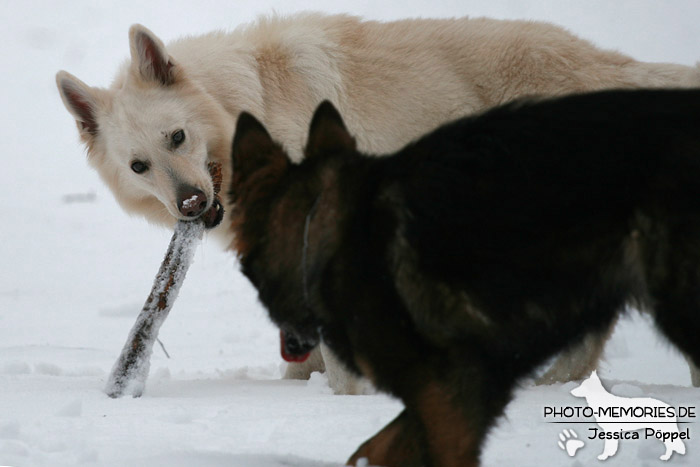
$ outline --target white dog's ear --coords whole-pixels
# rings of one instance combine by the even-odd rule
[[[109,98],[107,94],[104,90],[91,87],[69,73],[64,71],[59,71],[56,76],[56,81],[59,92],[65,106],[75,119],[82,136],[89,139],[97,135],[99,128],[97,118],[98,111],[106,105]]]
[[[149,30],[142,25],[136,24],[131,26],[129,33],[130,49],[133,71],[146,81],[155,81],[163,85],[170,85],[175,83],[176,79],[176,70],[175,64],[168,54],[162,41]]]
[[[354,139],[346,128],[344,123],[340,114],[330,101],[324,101],[318,107],[313,116],[310,126],[308,139],[305,151],[306,158],[313,157],[326,153],[338,152],[348,150],[355,150],[356,145]]]

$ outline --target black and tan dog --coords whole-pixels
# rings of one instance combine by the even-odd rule
[[[700,362],[700,91],[663,91],[610,91],[537,102],[518,102],[446,125],[391,156],[378,158],[359,154],[337,111],[328,102],[321,105],[312,120],[304,162],[294,165],[253,116],[241,114],[233,145],[232,218],[243,272],[251,279],[272,318],[295,344],[287,352],[305,353],[322,338],[349,366],[404,402],[406,410],[355,453],[349,462],[368,456],[371,464],[390,466],[476,466],[484,437],[508,402],[515,383],[548,358],[592,333],[603,333],[626,303],[653,308],[657,327],[699,366]]]

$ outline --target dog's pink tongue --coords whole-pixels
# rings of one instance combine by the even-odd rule
[[[310,351],[302,355],[293,355],[286,352],[285,346],[284,333],[280,331],[281,355],[284,360],[288,362],[301,363],[307,360],[310,354]]]

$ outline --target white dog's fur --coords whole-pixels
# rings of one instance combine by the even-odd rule
[[[223,163],[224,195],[231,177],[230,150],[235,121],[243,109],[255,115],[296,161],[301,158],[311,113],[322,100],[329,99],[339,110],[362,152],[389,153],[444,122],[525,95],[548,95],[615,87],[690,87],[700,85],[699,69],[675,64],[643,63],[616,52],[602,50],[556,26],[544,23],[485,19],[415,19],[392,22],[363,21],[350,15],[327,16],[307,13],[287,18],[268,17],[229,33],[219,32],[177,40],[166,47],[151,31],[137,24],[129,32],[131,60],[122,67],[110,89],[90,87],[65,71],[57,73],[57,84],[65,105],[76,120],[82,141],[87,144],[89,159],[125,209],[167,226],[183,216],[178,210],[176,191],[183,184],[201,189],[211,204],[212,188],[205,162],[212,160]],[[580,359],[584,368],[572,374],[564,367],[550,380],[582,378],[596,362],[602,344],[595,342],[590,353]],[[341,372],[331,378],[336,392],[359,391]],[[290,366],[287,377],[304,377],[322,365],[317,358],[315,365]],[[214,231],[230,247],[232,235],[226,218]],[[146,162],[150,170],[140,175],[131,170],[132,161]],[[185,130],[186,140],[175,148],[171,136],[179,129]],[[327,365],[330,374],[336,365]]]

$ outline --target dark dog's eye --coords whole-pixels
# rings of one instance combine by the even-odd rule
[[[131,164],[131,168],[134,172],[138,174],[142,174],[146,172],[149,168],[148,164],[141,161],[133,161]]]
[[[185,135],[184,130],[180,129],[172,134],[172,142],[175,147],[177,147],[185,141]]]

